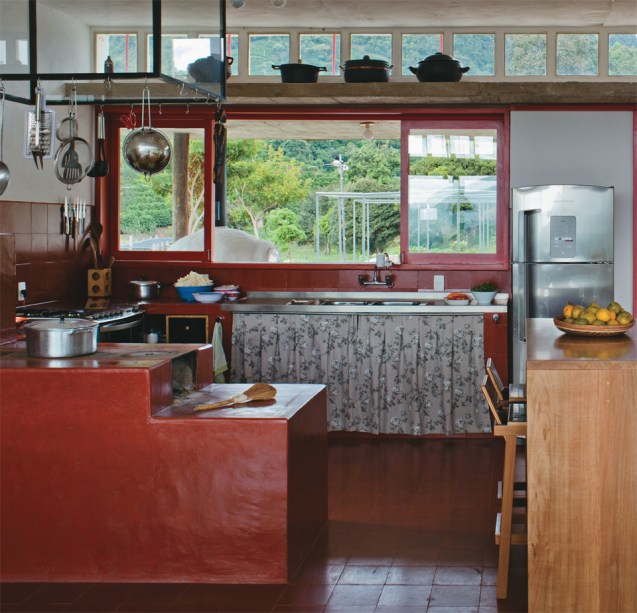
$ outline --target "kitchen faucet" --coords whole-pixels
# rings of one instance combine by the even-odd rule
[[[393,275],[387,273],[383,279],[381,279],[381,270],[376,266],[373,270],[372,280],[370,281],[368,280],[366,275],[364,274],[359,275],[358,280],[361,287],[381,285],[391,289],[394,285]]]

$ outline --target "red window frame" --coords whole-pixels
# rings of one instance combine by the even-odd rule
[[[133,110],[137,117],[137,128],[141,127],[141,107],[132,107],[111,107],[104,110],[107,121],[107,142],[111,144],[109,159],[110,165],[110,172],[100,191],[100,202],[108,202],[108,231],[110,251],[117,261],[176,261],[211,262],[214,215],[214,194],[213,171],[214,149],[213,136],[215,107],[208,106],[190,110],[185,107],[163,107],[160,114],[156,107],[152,112],[152,126],[157,129],[168,128],[203,128],[205,149],[204,160],[204,251],[176,251],[164,252],[121,250],[119,246],[120,208],[119,194],[120,190],[120,160],[119,131],[123,126],[122,118]]]
[[[509,265],[509,117],[508,110],[470,114],[466,113],[457,113],[423,115],[402,120],[401,128],[401,247],[404,263],[417,265],[421,268],[434,267],[438,269],[456,269],[458,265],[482,267],[493,269],[507,269]],[[409,202],[409,162],[408,139],[410,131],[415,128],[425,129],[440,128],[494,129],[497,134],[497,156],[496,171],[497,175],[496,236],[496,254],[409,253],[409,220],[408,216]]]

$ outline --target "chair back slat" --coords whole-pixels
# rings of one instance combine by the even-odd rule
[[[498,404],[497,395],[495,392],[495,388],[489,376],[485,373],[481,385],[481,389],[484,395],[490,410],[493,420],[496,425],[502,425],[502,420],[497,410]]]
[[[487,374],[491,380],[498,398],[500,402],[501,402],[507,399],[506,389],[492,359],[493,358],[488,357],[486,364],[486,370]]]

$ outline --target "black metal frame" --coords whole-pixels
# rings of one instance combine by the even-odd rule
[[[211,100],[220,102],[226,99],[226,82],[225,71],[220,71],[219,93],[212,92],[199,84],[182,81],[161,72],[161,39],[162,17],[162,0],[152,0],[153,70],[149,72],[121,73],[47,73],[39,74],[37,70],[37,0],[28,0],[29,32],[29,64],[30,72],[26,74],[0,74],[0,80],[11,81],[30,81],[30,98],[24,98],[4,92],[7,100],[25,104],[35,104],[35,91],[38,81],[70,81],[77,80],[105,82],[105,81],[145,79],[157,79],[177,85],[183,85],[184,90],[203,96],[203,100],[181,93],[179,98],[153,98],[153,103],[168,103],[183,102],[194,103],[201,102],[210,104]],[[223,60],[224,64],[227,52],[225,48],[226,22],[225,0],[218,0],[220,13],[220,30],[219,35],[223,42]],[[77,104],[99,105],[103,106],[131,102],[129,98],[108,98],[88,101],[78,100]],[[46,101],[50,105],[68,105],[68,99]]]

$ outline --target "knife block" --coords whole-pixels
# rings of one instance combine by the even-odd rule
[[[88,269],[88,291],[87,293],[89,297],[110,297],[112,290],[112,273],[111,268],[105,268],[101,269]]]

